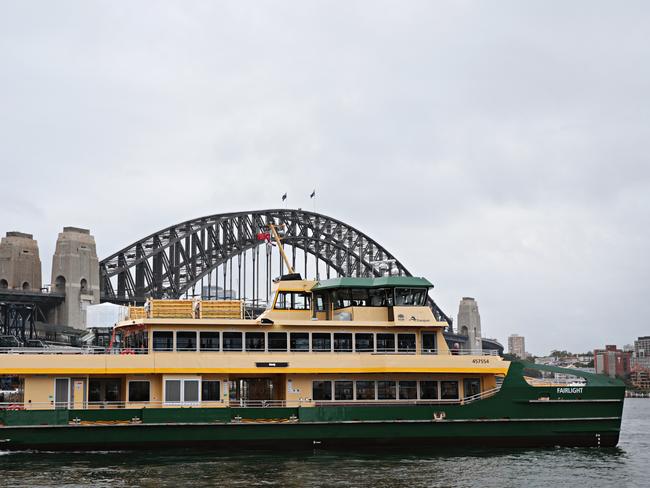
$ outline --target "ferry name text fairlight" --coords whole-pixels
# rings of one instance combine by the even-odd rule
[[[584,391],[582,387],[558,387],[557,389],[557,393],[563,393],[580,394]]]

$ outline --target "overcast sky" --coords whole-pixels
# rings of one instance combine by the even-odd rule
[[[309,193],[316,187],[318,211],[357,226],[395,254],[413,274],[427,276],[436,285],[434,298],[454,318],[462,295],[478,299],[484,335],[506,342],[510,333],[524,334],[528,351],[541,355],[553,349],[584,351],[611,343],[622,345],[650,332],[650,161],[650,2],[548,1],[367,2],[29,1],[4,1],[0,1],[0,233],[15,230],[33,233],[39,242],[46,284],[57,234],[65,224],[91,228],[101,258],[150,233],[183,220],[220,212],[281,207],[280,196],[287,191],[289,207],[311,208]]]

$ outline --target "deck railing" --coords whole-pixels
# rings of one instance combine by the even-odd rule
[[[551,387],[580,386],[586,386],[588,381],[584,378],[576,376],[575,378],[535,378],[524,376],[525,381],[530,385],[536,387]]]
[[[6,402],[0,403],[0,410],[47,410],[62,409],[66,410],[83,409],[97,410],[155,408],[217,408],[221,407],[242,408],[287,408],[320,406],[325,407],[345,407],[410,406],[447,405],[464,405],[493,396],[500,390],[500,386],[468,397],[451,399],[428,399],[345,401],[340,400],[334,401],[324,401],[308,399],[300,400],[232,400],[228,402],[220,401],[181,402],[163,402],[159,401],[139,402],[110,401],[100,402],[31,402],[27,403],[17,402]]]
[[[149,354],[150,350],[146,348],[108,348],[96,346],[84,346],[80,347],[68,346],[48,346],[46,347],[6,347],[0,348],[0,354],[21,354],[26,355],[33,354],[38,355],[49,354],[96,355],[104,355],[108,354],[121,355]],[[445,350],[423,349],[419,351],[376,351],[372,350],[340,351],[311,351],[320,354],[324,353],[351,354],[394,355],[457,355],[498,356],[498,351],[494,350]],[[285,353],[304,354],[309,351],[263,350],[250,350],[246,351],[236,350],[216,351],[198,350],[157,350],[152,352],[160,353],[171,352],[185,352],[189,353],[206,352]]]

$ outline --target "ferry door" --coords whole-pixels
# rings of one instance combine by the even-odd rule
[[[54,398],[54,402],[55,408],[60,409],[68,409],[70,406],[70,378],[56,378],[55,381]]]
[[[70,403],[74,409],[82,409],[86,407],[86,378],[71,378],[72,383],[71,388],[72,395]]]

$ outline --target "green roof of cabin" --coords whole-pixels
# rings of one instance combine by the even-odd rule
[[[339,288],[370,288],[393,287],[423,287],[432,288],[434,285],[424,278],[403,276],[387,276],[375,278],[366,278],[344,277],[319,281],[311,290],[315,291]]]

